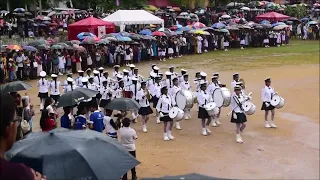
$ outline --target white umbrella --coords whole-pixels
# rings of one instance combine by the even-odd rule
[[[231,16],[227,15],[222,15],[221,18],[228,19],[226,18],[231,18]]]
[[[241,10],[248,11],[250,11],[250,8],[248,7],[242,7]]]
[[[56,12],[55,11],[51,11],[47,16],[49,17],[56,14]]]

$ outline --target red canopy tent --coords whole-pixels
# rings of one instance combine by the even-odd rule
[[[68,28],[68,39],[71,40],[77,40],[77,35],[82,32],[90,32],[98,36],[98,26],[105,26],[106,28],[106,33],[114,33],[115,31],[115,27],[114,23],[103,21],[103,20],[92,17],[88,17],[88,18],[81,20],[69,25]]]
[[[256,19],[259,20],[264,20],[277,21],[287,19],[291,17],[289,16],[274,12],[270,12],[260,15],[256,16]]]

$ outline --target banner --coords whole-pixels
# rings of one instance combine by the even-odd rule
[[[99,38],[106,34],[106,27],[104,26],[98,26],[98,36]]]

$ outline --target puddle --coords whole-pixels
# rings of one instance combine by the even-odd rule
[[[315,149],[319,150],[319,124],[312,122],[312,119],[311,119],[307,117],[295,114],[289,113],[279,113],[279,114],[281,117],[282,118],[296,123],[295,130],[294,129],[295,136],[293,140],[297,142],[299,142],[311,148],[315,148]]]

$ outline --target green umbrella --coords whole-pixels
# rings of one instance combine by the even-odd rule
[[[61,43],[57,43],[56,45],[60,45],[65,49],[71,49],[73,48],[68,45],[68,44],[60,42]]]
[[[28,84],[22,81],[13,81],[15,82],[10,82],[6,84],[2,85],[1,85],[0,89],[1,93],[17,92],[19,91],[26,90],[32,87]]]
[[[96,43],[99,44],[109,44],[111,42],[109,40],[105,39],[101,39],[101,40]]]
[[[40,50],[46,50],[50,48],[48,45],[44,44],[39,44],[41,45],[37,45],[36,48]]]
[[[57,44],[53,45],[49,48],[53,50],[56,49],[63,49],[65,48],[61,45]]]
[[[124,111],[137,110],[142,106],[135,101],[130,98],[117,98],[115,99],[114,99],[109,103],[108,104],[105,108],[106,109],[117,110]]]

